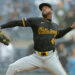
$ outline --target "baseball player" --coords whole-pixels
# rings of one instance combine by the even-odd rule
[[[63,36],[67,33],[73,29],[75,29],[75,23],[70,27],[60,30],[58,30],[58,25],[56,23],[52,22],[52,18],[53,10],[51,5],[47,3],[43,3],[39,5],[39,9],[40,9],[42,13],[42,17],[26,18],[24,18],[21,20],[12,21],[5,24],[1,25],[1,29],[7,28],[11,28],[16,26],[25,27],[31,27],[33,31],[34,48],[34,53],[31,55],[24,57],[9,65],[9,67],[7,71],[6,75],[16,75],[16,73],[24,71],[29,71],[40,68],[47,70],[47,71],[52,73],[52,75],[67,75],[67,74],[63,68],[56,53],[55,48],[55,39],[58,38],[62,37]]]

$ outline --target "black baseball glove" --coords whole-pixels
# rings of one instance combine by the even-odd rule
[[[0,42],[6,45],[10,45],[9,44],[11,41],[0,28]]]

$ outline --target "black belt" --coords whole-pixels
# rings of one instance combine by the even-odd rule
[[[49,51],[42,52],[38,51],[37,51],[40,56],[48,56],[49,52]],[[36,49],[34,52],[35,54]],[[54,53],[54,50],[53,51]]]
[[[41,56],[48,56],[48,52],[47,51],[45,52],[39,52],[37,53]]]

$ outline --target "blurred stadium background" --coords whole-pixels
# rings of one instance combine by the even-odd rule
[[[62,29],[60,28],[65,28],[72,25],[73,22],[75,22],[75,1],[73,0],[0,0],[0,25],[1,25],[9,21],[15,20],[17,19],[21,19],[25,17],[40,17],[41,15],[41,13],[38,7],[40,3],[47,2],[52,4],[54,11],[53,17],[53,21],[58,24],[59,24],[59,28]],[[29,55],[33,53],[33,45],[34,47],[33,38],[33,34],[31,28],[28,28],[17,27],[10,29],[11,28],[5,29],[2,30],[11,38],[12,42],[9,46],[6,46],[0,43],[0,75],[5,75],[6,72],[9,64],[12,63],[20,58],[24,57],[25,56]],[[62,38],[58,39],[56,39],[56,49],[58,52],[59,58],[66,71],[67,71],[69,75],[75,75],[75,34],[75,30],[73,30],[70,32]],[[37,74],[44,75],[49,75],[51,74],[46,71],[42,69],[39,69],[34,71],[28,72],[23,72],[16,75],[39,75]]]

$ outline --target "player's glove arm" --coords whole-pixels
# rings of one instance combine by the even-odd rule
[[[62,37],[67,33],[73,29],[70,27],[60,30],[57,31],[57,34],[55,38],[57,39]]]
[[[14,21],[9,22],[0,26],[0,42],[6,45],[10,45],[8,44],[12,41],[4,34],[4,31],[3,33],[1,29],[7,28],[11,28],[17,26],[25,27],[26,26],[30,26],[30,19],[27,20],[23,19],[22,20]]]
[[[17,27],[15,26],[25,27],[30,26],[28,27],[32,26],[31,19],[32,18],[28,18],[26,21],[24,18],[21,20],[17,20],[9,22],[5,24],[1,25],[1,29],[8,28]]]
[[[23,26],[22,23],[22,21],[20,20],[16,20],[18,21],[12,21],[5,24],[1,25],[1,29],[7,28],[11,28],[17,26]]]
[[[9,45],[11,41],[8,37],[1,29],[14,27],[17,26],[22,26],[22,21],[18,21],[20,20],[16,21],[12,21],[5,24],[1,25],[0,34],[0,42],[6,45]]]

